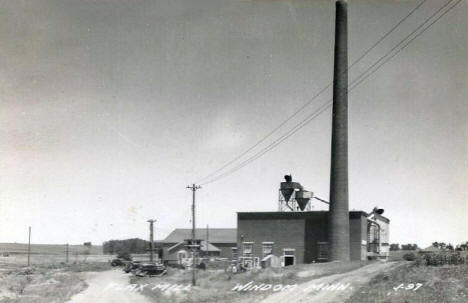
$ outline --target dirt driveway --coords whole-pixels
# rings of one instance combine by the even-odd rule
[[[110,271],[86,273],[88,276],[86,281],[89,286],[86,290],[72,297],[67,303],[149,303],[149,300],[138,292],[128,290],[120,290],[110,287],[112,285],[129,285],[129,276],[120,270],[110,270]]]
[[[379,273],[392,269],[402,263],[396,262],[390,262],[386,263],[376,263],[348,272],[340,274],[336,274],[320,278],[314,279],[300,285],[295,290],[276,293],[265,298],[261,303],[325,303],[344,302],[356,291],[363,285],[367,284],[371,279]],[[320,287],[320,285],[330,285],[341,286],[349,284],[349,286],[344,289],[328,289],[325,287]]]

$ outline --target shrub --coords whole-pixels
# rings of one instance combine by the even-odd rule
[[[416,255],[413,253],[407,253],[402,256],[404,260],[409,261],[415,261],[416,259]]]
[[[424,258],[426,262],[426,265],[431,266],[436,266],[448,264],[451,265],[455,265],[464,264],[465,262],[465,258],[458,253],[434,253],[430,254],[426,254]]]

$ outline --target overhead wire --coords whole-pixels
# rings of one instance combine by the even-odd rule
[[[413,41],[422,34],[430,27],[440,19],[447,13],[460,3],[463,0],[458,0],[448,9],[439,16],[427,26],[423,29],[416,35],[412,38],[405,44],[393,54],[382,62],[379,66],[356,83],[356,81],[354,85],[351,89],[357,86],[361,83],[371,75],[377,71],[379,67],[383,65],[389,61],[404,49]],[[428,23],[427,22],[444,8],[450,4],[454,0],[449,0],[448,2],[429,18],[430,19],[424,22],[424,23]],[[421,28],[420,26],[417,28]]]
[[[414,30],[383,56],[352,81],[349,86],[349,90],[345,91],[346,93],[352,90],[359,85],[399,53],[418,37],[447,13],[460,3],[463,0],[458,0],[448,9],[435,19],[412,38],[404,44],[403,43],[440,12],[451,3],[454,1],[450,0],[429,17]],[[292,135],[301,129],[331,106],[333,98],[332,98],[323,104],[316,110],[287,132],[259,152],[233,168],[232,169],[205,182],[201,185],[212,183],[244,167],[262,156],[277,146]],[[389,55],[398,47],[403,44],[403,46],[390,56],[391,57],[385,58]],[[370,72],[369,71],[378,64],[378,66]]]
[[[304,104],[300,107],[292,114],[254,144],[237,156],[209,174],[199,179],[193,183],[197,184],[204,180],[209,178],[235,162],[244,156],[258,146],[275,133],[288,122],[293,118],[299,114],[304,109],[309,106],[312,102],[325,92],[334,83],[331,81],[323,88],[319,92],[314,95]],[[355,60],[352,63],[345,71],[346,72],[359,62],[370,52],[387,37],[394,31],[417,10],[428,0],[422,0],[417,6],[406,15],[394,26],[388,31]]]
[[[259,158],[274,148],[299,130],[322,113],[329,107],[331,106],[333,99],[329,99],[326,103],[322,104],[317,110],[302,121],[264,149],[232,169],[202,184],[207,184],[212,183],[238,170]],[[356,80],[366,73],[376,65],[375,63],[359,76],[353,80],[351,84],[355,83],[348,91],[352,90],[380,68],[383,65],[389,61],[414,40],[442,17],[462,1],[463,0],[458,0],[455,4],[442,14],[419,33],[405,44],[404,46],[384,61],[375,69],[360,80]],[[448,2],[432,15],[423,22],[422,25],[426,23],[444,8],[454,0],[449,0]],[[404,41],[418,30],[422,26],[420,25],[417,29],[404,38],[398,45],[401,45]],[[380,62],[394,50],[394,47],[376,62]]]

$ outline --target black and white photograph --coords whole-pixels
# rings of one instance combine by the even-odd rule
[[[0,303],[468,303],[468,0],[0,0]]]

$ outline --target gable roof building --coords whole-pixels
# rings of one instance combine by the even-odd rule
[[[237,228],[208,228],[208,243],[206,242],[207,234],[207,228],[197,228],[195,231],[195,237],[197,240],[201,240],[201,245],[200,250],[202,254],[206,254],[217,257],[231,259],[233,256],[233,248],[235,249],[237,245]],[[181,262],[179,254],[186,250],[185,241],[192,238],[192,229],[188,228],[180,228],[174,230],[164,239],[157,242],[162,249],[163,249],[162,256],[163,261],[168,262]]]
[[[215,244],[231,244],[237,242],[237,228],[208,228],[208,242]],[[173,243],[175,244],[183,241],[192,238],[192,229],[186,228],[188,229],[175,229],[163,240],[159,243]],[[207,232],[206,228],[197,228],[195,231],[195,238],[205,240],[207,236]]]
[[[203,252],[220,252],[220,249],[210,243],[209,242],[207,246],[207,242],[203,240],[200,244],[200,251]],[[183,249],[187,248],[185,247],[185,243],[186,242],[182,241],[168,248],[168,252],[171,253],[172,253],[177,250]]]

